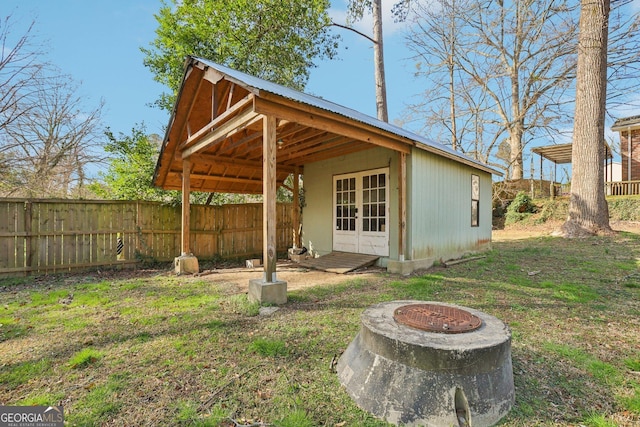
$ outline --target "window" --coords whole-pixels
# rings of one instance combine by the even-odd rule
[[[471,174],[471,227],[479,227],[479,195],[480,189],[479,176]]]

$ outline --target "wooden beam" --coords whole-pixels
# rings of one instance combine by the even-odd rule
[[[232,166],[253,169],[260,171],[262,170],[262,161],[256,161],[246,160],[229,157],[220,156],[205,154],[195,154],[189,157],[192,161],[192,162],[200,164],[202,163],[207,164],[213,164],[227,166]],[[279,170],[291,173],[295,173],[295,167],[291,166],[286,166],[280,167],[279,165]]]
[[[231,108],[231,104],[234,92],[235,87],[235,83],[231,83],[231,85],[228,97],[227,104],[227,111]]]
[[[311,107],[293,103],[288,105],[261,98],[254,98],[254,110],[259,113],[266,115],[272,115],[314,128],[323,130],[352,138],[361,141],[395,150],[401,152],[409,153],[413,142],[407,139],[406,141],[394,138],[384,131],[348,118],[335,115],[329,116],[330,113],[326,112],[317,111]]]
[[[353,143],[353,140],[348,138],[337,136],[326,140],[314,140],[303,142],[299,144],[295,144],[280,156],[280,161],[286,161],[298,157],[302,157],[321,151],[326,151],[343,145],[347,143]]]
[[[262,183],[261,178],[232,177],[227,176],[213,175],[200,174],[192,173],[190,176],[193,181],[194,179],[199,180],[212,181],[229,182],[246,184],[259,185]],[[172,174],[176,174],[173,171]]]
[[[216,129],[212,131],[207,135],[193,145],[182,151],[182,159],[186,158],[193,154],[204,150],[212,146],[241,131],[252,124],[260,120],[259,114],[249,110],[247,110],[226,122]]]
[[[356,141],[354,141],[350,144],[342,144],[328,150],[312,150],[308,155],[294,157],[282,163],[287,165],[304,164],[310,163],[333,158],[349,154],[374,148],[374,145]],[[296,161],[301,158],[300,162]]]
[[[245,108],[252,103],[252,99],[253,95],[251,94],[250,96],[241,100],[228,109],[223,113],[212,119],[209,123],[192,135],[185,141],[180,146],[179,150],[182,151],[195,143],[213,129],[219,127],[224,122],[228,120],[232,115]]]
[[[300,215],[299,192],[299,170],[297,166],[293,175],[293,247],[297,248],[301,246],[300,237]]]
[[[404,153],[399,153],[399,177],[398,175],[399,183],[398,182],[399,190],[398,194],[399,202],[399,255],[398,260],[401,262],[405,261],[406,231],[406,219],[407,211],[406,207],[407,201],[407,195],[406,190],[407,186],[406,167],[406,161],[407,155]]]
[[[182,161],[182,211],[181,234],[181,256],[191,255],[190,246],[190,192],[191,162],[187,159]]]
[[[211,88],[211,107],[210,120],[214,120],[217,116],[218,104],[218,98],[216,94],[217,90],[217,85],[212,83]]]
[[[276,247],[276,140],[276,117],[271,115],[263,118],[263,251],[265,282],[271,283],[276,281],[276,262],[277,258]]]
[[[243,145],[252,141],[260,139],[262,136],[262,129],[251,133],[237,140],[230,143],[224,142],[220,147],[218,151],[217,150],[218,155],[224,155]]]
[[[191,98],[186,112],[180,116],[182,123],[178,125],[175,121],[178,117],[176,110],[176,116],[173,123],[170,126],[170,131],[173,130],[174,126],[179,128],[177,135],[173,136],[177,139],[181,137],[185,130],[188,122],[189,117],[196,101],[197,95],[204,80],[204,73],[200,72],[200,77],[193,93],[189,92],[188,95],[184,93],[189,77],[193,74],[194,68],[191,68],[187,73],[187,77],[185,77],[182,87],[180,91],[178,100],[184,96],[191,96]],[[159,186],[165,186],[166,180],[170,167],[171,166],[167,164]],[[170,158],[173,158],[178,149],[179,144],[175,144]],[[170,140],[172,133],[168,134]]]

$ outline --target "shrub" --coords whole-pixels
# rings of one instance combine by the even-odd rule
[[[531,214],[536,212],[536,206],[532,202],[530,197],[524,192],[519,192],[514,199],[509,205],[505,216],[505,224],[511,224],[528,218]]]

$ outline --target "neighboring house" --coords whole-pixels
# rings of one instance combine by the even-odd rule
[[[295,195],[299,174],[304,176],[304,203],[300,237],[295,235],[299,225],[294,226],[294,242],[305,246],[314,257],[337,251],[380,255],[378,263],[393,272],[408,273],[416,269],[429,267],[435,260],[446,260],[489,248],[492,228],[492,174],[502,175],[499,171],[436,142],[347,108],[228,68],[204,59],[190,57],[187,61],[184,78],[160,154],[153,182],[163,188],[184,190],[186,206],[184,224],[188,224],[188,191],[264,194],[265,283],[276,281],[274,248],[270,244],[275,229],[273,217],[276,189],[292,174]],[[183,228],[183,255],[188,255],[191,249],[188,231]]]
[[[606,164],[605,171],[605,182],[618,182],[622,181],[622,166],[621,162],[617,161],[613,161]]]
[[[620,181],[636,181],[640,180],[640,116],[634,116],[617,120],[613,125],[611,129],[620,133],[620,144],[622,164],[622,175]]]

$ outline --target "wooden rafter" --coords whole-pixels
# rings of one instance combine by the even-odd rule
[[[233,135],[255,123],[261,119],[259,114],[251,110],[245,110],[223,124],[203,137],[197,142],[181,152],[183,159],[195,153],[205,150],[213,145],[221,142]]]
[[[283,117],[309,127],[343,135],[364,142],[388,148],[396,151],[408,153],[410,152],[411,141],[403,142],[387,134],[383,131],[378,129],[373,129],[348,119],[340,117],[333,117],[327,112],[307,106],[301,108],[297,108],[289,104],[294,103],[285,100],[284,103],[278,103],[268,99],[260,98],[254,98],[254,110],[261,114]]]
[[[220,156],[204,154],[195,154],[191,156],[192,162],[198,162],[204,164],[213,164],[233,166],[241,167],[250,169],[261,170],[262,166],[262,162],[252,161]],[[279,168],[293,174],[295,167],[279,166]]]
[[[229,139],[226,144],[222,145],[218,153],[221,155],[228,155],[238,148],[251,142],[259,140],[262,136],[262,130],[257,131],[253,131],[250,133],[246,133],[243,137],[236,140]]]
[[[195,59],[191,72],[187,75],[165,145],[159,175],[163,180],[155,179],[165,188],[180,189],[181,183],[182,159],[191,160],[191,186],[193,190],[257,194],[262,192],[262,166],[264,150],[264,129],[263,116],[271,116],[275,121],[274,149],[277,154],[276,181],[280,186],[289,174],[295,173],[295,167],[302,174],[304,165],[377,147],[384,147],[407,155],[416,143],[383,127],[378,127],[366,121],[359,121],[326,108],[320,107],[246,85],[237,77],[231,77]]]
[[[176,116],[170,130],[173,130],[175,125],[177,131],[177,135],[182,135],[187,127],[189,117],[195,105],[196,95],[200,89],[204,80],[204,73],[203,73],[195,68],[191,68],[188,73],[192,75],[199,73],[195,87],[191,89],[191,85],[187,85],[188,80],[186,77],[183,83],[183,87],[180,95],[189,99],[186,113]],[[161,187],[166,184],[166,180],[170,165],[166,165],[164,172],[159,179]],[[176,143],[170,153],[172,158],[174,157],[178,147]]]
[[[189,137],[180,145],[179,150],[182,151],[198,142],[209,132],[222,126],[226,122],[230,120],[238,111],[249,108],[247,107],[252,104],[252,95],[237,103],[215,118],[205,126]]]

